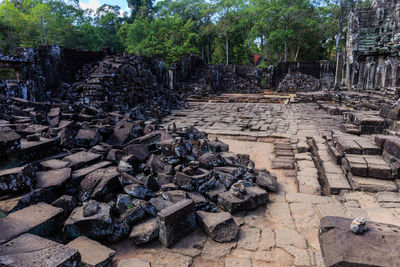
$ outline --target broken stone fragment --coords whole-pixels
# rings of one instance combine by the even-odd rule
[[[199,223],[203,230],[215,241],[223,243],[228,242],[235,240],[238,234],[240,229],[239,229],[230,213],[226,212],[218,213],[210,213],[201,211],[197,211],[196,213],[199,220]]]
[[[113,233],[113,221],[111,215],[111,208],[108,204],[104,203],[99,203],[99,209],[97,213],[86,218],[83,214],[84,207],[79,207],[75,208],[69,217],[66,221],[64,225],[63,232],[67,239],[73,239],[82,235],[85,235],[91,238],[98,239],[105,238]]]
[[[52,206],[62,208],[63,210],[64,215],[68,216],[78,205],[78,201],[77,200],[74,196],[64,195],[57,199],[51,204]]]
[[[96,145],[101,139],[101,138],[97,133],[95,130],[89,129],[80,129],[75,137],[75,143],[77,147],[81,147],[90,148]]]
[[[277,178],[276,176],[266,171],[259,171],[257,175],[256,182],[256,184],[272,192],[276,192],[278,191],[278,187]]]
[[[194,205],[193,201],[189,199],[185,199],[178,202],[173,205],[166,208],[158,213],[157,222],[159,229],[159,240],[164,247],[169,247],[175,243],[180,240],[195,229],[196,223],[196,217],[195,212]]]
[[[117,168],[119,172],[129,172],[133,170],[132,164],[131,166],[128,162],[120,160],[118,164],[118,168]]]
[[[13,130],[12,129],[7,127],[2,127],[4,128],[0,128],[0,157],[3,156],[7,155],[11,153],[15,152],[21,148],[21,136]]]
[[[159,231],[158,227],[157,220],[156,218],[152,218],[147,220],[146,220],[134,226],[129,237],[136,245],[139,245],[147,243],[157,238],[158,236]]]
[[[367,227],[366,220],[364,218],[358,217],[357,218],[353,220],[350,226],[350,230],[354,233],[356,234],[360,234],[368,230],[368,225]]]
[[[83,205],[83,217],[89,217],[95,215],[99,211],[100,207],[99,203],[98,202],[93,200],[89,200],[88,202],[84,202]]]
[[[136,198],[143,199],[147,199],[151,198],[155,196],[154,192],[153,192],[146,187],[146,186],[138,184],[131,184],[124,187],[124,192],[129,195]]]
[[[84,178],[80,184],[79,196],[81,201],[87,201],[90,199],[96,199],[98,200],[111,192],[113,192],[121,188],[121,185],[118,178],[119,177],[119,173],[115,167],[108,167],[110,168],[100,169],[96,170],[89,174]]]
[[[223,192],[218,195],[218,206],[224,210],[232,213],[236,211],[248,210],[252,210],[258,207],[266,204],[268,200],[268,193],[264,190],[254,186],[246,187],[246,193],[243,198],[239,198],[234,195],[229,191]]]
[[[117,199],[116,206],[121,213],[125,211],[132,206],[132,197],[126,194],[118,194]]]

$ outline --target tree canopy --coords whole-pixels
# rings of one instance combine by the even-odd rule
[[[162,58],[168,63],[176,61],[180,57],[190,53],[199,54],[207,63],[236,64],[251,64],[253,54],[261,54],[264,58],[264,65],[274,64],[285,61],[314,61],[323,59],[334,60],[337,52],[343,50],[345,41],[347,16],[350,11],[358,6],[371,4],[368,0],[244,0],[164,0],[155,2],[151,0],[126,0],[130,9],[130,14],[122,13],[120,7],[111,5],[103,5],[94,11],[81,9],[78,0],[4,0],[0,5],[0,48],[7,53],[13,53],[16,47],[23,46],[37,47],[41,45],[55,44],[72,48],[96,50],[106,46],[120,52],[131,52],[146,56]]]

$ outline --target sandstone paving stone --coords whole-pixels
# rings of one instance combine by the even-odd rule
[[[337,217],[325,217],[321,219],[319,236],[323,258],[326,266],[336,266],[339,264],[349,266],[353,266],[357,265],[364,266],[396,266],[400,264],[400,257],[396,247],[399,243],[400,233],[400,228],[397,226],[367,221],[369,230],[361,235],[356,235],[349,231],[349,226],[352,219]]]
[[[226,212],[218,213],[212,213],[201,211],[196,212],[199,223],[203,229],[214,241],[221,242],[230,242],[236,239],[240,229],[239,229],[230,213]]]
[[[157,222],[159,229],[159,240],[165,247],[169,247],[184,237],[189,233],[193,231],[196,225],[196,217],[194,207],[194,201],[187,199],[178,202],[173,205],[168,207],[164,209],[158,213]]]
[[[225,266],[240,267],[251,267],[253,266],[251,260],[249,259],[244,259],[230,258],[226,258],[225,261]]]
[[[5,217],[0,218],[0,244],[7,242],[25,233],[29,233],[41,236],[46,236],[56,231],[62,222],[63,210],[44,203],[39,203],[14,212]]]
[[[325,204],[317,204],[317,207],[321,217],[330,216],[338,216],[351,218],[351,214],[348,211],[342,204],[338,203],[327,203]]]
[[[204,244],[204,247],[202,251],[201,257],[208,259],[219,259],[223,258],[230,253],[232,249],[236,247],[237,243],[235,242],[225,243],[221,243],[214,241],[210,238],[207,238],[207,240]]]
[[[4,244],[0,245],[0,266],[26,267],[24,266],[38,267],[69,266],[77,266],[81,264],[81,259],[80,254],[77,249],[68,247],[50,240],[34,235],[26,233]]]
[[[284,249],[291,246],[295,247],[299,249],[307,249],[307,245],[306,241],[303,236],[299,234],[296,230],[286,229],[278,229],[275,231],[276,237],[276,243],[277,247],[280,247]]]
[[[207,235],[200,229],[195,229],[195,230],[173,245],[169,248],[172,251],[180,254],[183,255],[191,257],[195,257],[199,256],[202,252],[203,247],[207,239]]]
[[[329,197],[325,196],[319,196],[307,194],[299,193],[286,193],[286,199],[288,203],[310,203],[314,204],[325,203],[330,203],[331,201],[331,199]]]
[[[78,250],[81,256],[81,261],[84,266],[91,267],[101,267],[106,266],[110,266],[115,254],[115,251],[93,240],[92,240],[85,236],[80,236],[67,244],[66,246],[70,248]]]
[[[321,195],[321,187],[318,180],[318,173],[316,169],[314,168],[307,168],[297,173],[297,178],[299,190],[300,193],[303,193],[317,195]]]
[[[259,242],[261,237],[261,233],[260,229],[252,227],[244,226],[240,229],[237,246],[240,248],[252,251],[254,251],[258,250],[259,246]]]
[[[274,231],[270,228],[262,228],[261,231],[260,248],[261,250],[265,250],[269,251],[276,246],[276,240]]]
[[[151,265],[149,261],[144,260],[136,258],[128,258],[130,259],[125,259],[121,260],[117,263],[116,267],[151,267]]]
[[[389,208],[399,208],[400,206],[400,194],[397,192],[389,192],[381,191],[376,194],[376,198],[382,207]]]
[[[267,211],[266,211],[271,217],[272,221],[280,227],[284,227],[290,229],[295,229],[295,225],[292,217],[290,211],[289,205],[286,203],[271,203],[268,207]]]

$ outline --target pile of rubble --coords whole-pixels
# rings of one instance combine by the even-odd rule
[[[181,91],[181,92],[190,93],[196,96],[205,97],[222,93],[240,93],[244,94],[255,93],[261,93],[262,89],[257,85],[255,80],[247,73],[247,77],[242,77],[245,75],[239,75],[238,67],[229,65],[201,65],[198,69],[187,81],[182,81],[177,84],[177,89]],[[257,75],[254,72],[253,76]]]
[[[130,55],[117,55],[109,56],[95,65],[93,69],[86,73],[82,82],[75,83],[65,98],[75,100],[79,99],[84,103],[96,107],[111,111],[113,110],[130,111],[135,118],[142,119],[153,117],[158,117],[169,112],[170,108],[179,105],[179,97],[176,92],[163,86],[162,84],[158,83],[155,75],[151,72],[150,63],[148,59],[132,54]]]
[[[320,80],[312,76],[305,74],[297,72],[295,73],[288,73],[285,77],[279,84],[277,90],[279,92],[291,92],[293,93],[298,92],[317,91],[321,90],[321,85]]]
[[[197,131],[193,126],[182,130],[172,125],[166,129],[162,129],[148,121],[133,120],[129,117],[115,112],[108,113],[97,108],[75,104],[61,104],[55,105],[36,103],[14,98],[0,99],[0,153],[1,157],[0,184],[0,210],[4,217],[0,219],[0,252],[2,244],[9,246],[15,243],[28,243],[22,248],[33,250],[33,239],[38,238],[27,233],[50,238],[64,244],[69,241],[93,242],[90,238],[105,243],[116,242],[127,236],[137,245],[144,244],[157,238],[167,248],[181,239],[198,225],[216,242],[229,242],[237,237],[239,230],[230,214],[238,211],[251,210],[266,204],[268,200],[268,191],[277,191],[276,177],[266,170],[256,170],[248,155],[230,153],[228,145],[218,140],[209,140],[206,133]],[[6,254],[1,259],[11,259],[17,262],[25,260],[24,256],[18,256],[14,253]],[[77,260],[76,253],[67,253],[71,260]],[[43,246],[52,241],[37,240]],[[18,222],[22,218],[30,218],[22,224]],[[90,240],[81,240],[84,235]]]

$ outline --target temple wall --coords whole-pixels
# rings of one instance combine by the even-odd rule
[[[400,86],[400,1],[396,0],[375,0],[370,8],[361,8],[356,10],[349,15],[348,31],[344,64],[338,71],[342,71],[341,76],[341,86],[349,89],[362,91],[367,90],[390,91],[397,90]]]

